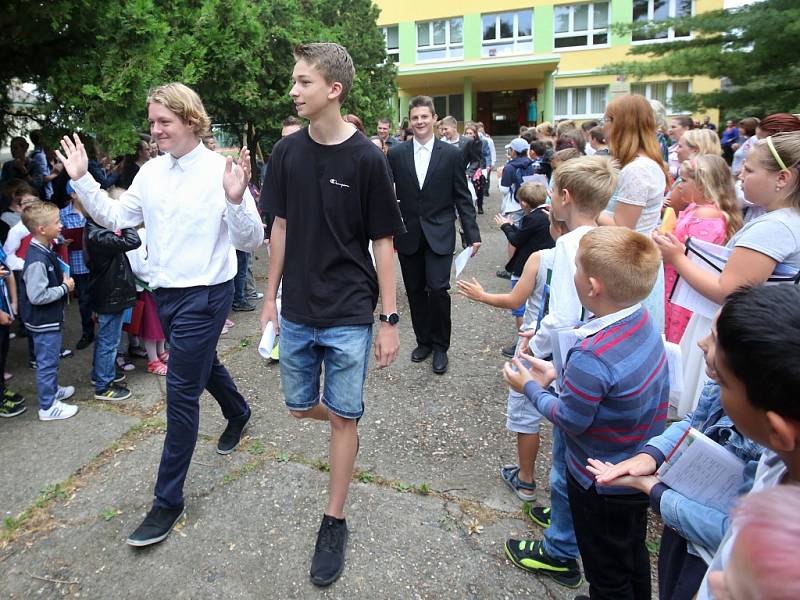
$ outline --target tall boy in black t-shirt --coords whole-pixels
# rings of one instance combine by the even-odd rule
[[[311,121],[308,127],[277,142],[272,152],[265,192],[273,219],[269,279],[261,320],[262,329],[271,321],[278,331],[276,296],[279,282],[283,279],[279,350],[282,386],[287,406],[294,417],[328,420],[331,428],[329,500],[321,523],[311,567],[311,582],[321,586],[332,584],[342,572],[347,534],[344,507],[358,447],[356,425],[363,412],[363,385],[368,364],[374,310],[380,294],[382,313],[373,351],[379,368],[390,365],[399,350],[397,325],[393,236],[404,232],[386,161],[380,150],[341,117],[340,108],[352,85],[354,66],[346,49],[334,43],[312,43],[296,47],[291,95],[299,116]],[[372,239],[377,274],[367,248]],[[325,368],[324,388],[320,394],[320,369]]]

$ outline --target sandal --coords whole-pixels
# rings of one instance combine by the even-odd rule
[[[121,354],[118,353],[116,359],[116,363],[119,368],[123,371],[128,372],[126,371],[131,371],[135,369],[135,365],[128,360],[127,355]]]
[[[158,358],[162,363],[167,364],[169,360],[169,352],[165,351],[163,352],[158,354]]]
[[[531,483],[522,482],[519,478],[520,467],[514,464],[510,464],[501,468],[500,473],[502,478],[513,491],[520,500],[525,501],[532,501],[536,498],[535,494],[536,486],[535,482]]]
[[[147,371],[150,373],[161,376],[166,376],[168,371],[168,367],[164,363],[157,359],[158,360],[149,361],[147,367]]]

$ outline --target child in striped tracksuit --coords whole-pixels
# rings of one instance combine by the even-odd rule
[[[557,376],[551,364],[523,354],[522,358],[533,364],[529,370],[519,358],[503,369],[507,383],[523,392],[541,414],[566,434],[567,487],[573,524],[592,599],[650,600],[649,558],[646,543],[648,496],[632,488],[599,486],[586,466],[590,458],[615,463],[641,450],[649,438],[664,432],[669,390],[667,359],[661,336],[641,302],[650,293],[661,265],[659,252],[650,238],[623,227],[599,227],[582,236],[576,258],[575,284],[582,306],[596,317],[573,332],[578,341],[567,354],[558,397],[547,389]]]

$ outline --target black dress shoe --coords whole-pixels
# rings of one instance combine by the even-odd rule
[[[433,354],[432,367],[434,374],[444,374],[447,370],[449,362],[448,357],[446,352],[437,350]]]
[[[90,335],[83,335],[79,340],[76,345],[76,349],[80,350],[84,349],[94,342],[94,334]]]
[[[219,439],[217,447],[217,452],[222,455],[226,455],[232,453],[239,444],[243,431],[252,413],[248,410],[246,414],[236,418],[229,419],[226,428]]]
[[[128,545],[139,547],[155,544],[164,540],[184,514],[184,506],[174,508],[166,507],[153,507],[148,513],[144,520],[135,531],[131,534],[127,540]]]
[[[412,362],[420,362],[425,360],[432,352],[432,348],[427,346],[422,345],[418,345],[411,353],[411,358]]]

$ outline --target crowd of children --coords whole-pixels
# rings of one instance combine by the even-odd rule
[[[663,521],[658,560],[658,595],[664,600],[763,598],[774,600],[800,595],[792,549],[800,539],[793,512],[800,506],[800,411],[793,395],[800,386],[800,288],[793,284],[767,285],[776,269],[800,273],[800,124],[750,142],[736,181],[713,130],[689,128],[676,140],[678,169],[670,171],[654,108],[641,96],[619,96],[608,105],[604,123],[545,125],[525,131],[508,145],[509,159],[497,178],[503,198],[495,221],[508,239],[509,292],[489,294],[477,280],[456,282],[460,292],[475,301],[512,310],[518,337],[503,353],[509,358],[500,374],[509,387],[506,428],[516,435],[517,462],[500,467],[500,478],[524,504],[524,512],[545,530],[541,540],[507,539],[504,553],[515,566],[574,588],[587,578],[590,599],[651,599],[651,571],[646,538],[650,508]],[[94,343],[92,379],[97,400],[126,400],[132,394],[124,384],[126,361],[117,361],[121,343],[147,358],[147,371],[161,377],[169,371],[169,357],[151,285],[145,228],[110,231],[86,216],[70,182],[62,209],[22,187],[10,208],[9,229],[0,260],[0,372],[4,373],[12,322],[23,322],[36,375],[39,420],[67,419],[79,411],[67,401],[76,389],[58,384],[66,298],[74,291],[81,316],[80,350]],[[709,506],[658,476],[691,430],[742,461],[743,475],[735,498],[726,506]],[[293,416],[330,419],[338,455],[332,497],[320,530],[336,532],[336,547],[316,549],[311,579],[326,586],[342,573],[347,532],[343,510],[358,443],[352,412],[324,416],[317,391],[305,406],[288,404]],[[284,204],[276,203],[279,245],[262,322],[278,325],[275,298],[283,268],[287,213],[281,179],[274,175],[269,188]],[[548,504],[538,503],[535,463],[541,449],[541,419],[553,424]],[[693,239],[715,244],[727,253],[723,266],[713,271],[688,257],[685,246]],[[679,279],[719,308],[713,319],[671,300]],[[468,125],[473,175],[489,165],[478,124]],[[7,388],[0,379],[0,416],[15,416],[25,411],[24,399]],[[378,237],[378,270],[391,271],[391,235]],[[393,361],[397,345],[389,338],[377,341],[380,366]],[[356,139],[390,189],[385,163]],[[314,47],[294,68],[315,76]],[[304,133],[279,146],[278,160],[306,139]],[[334,120],[340,106],[332,104],[310,121]],[[482,207],[486,181],[475,178],[476,204]],[[395,305],[386,277],[383,304]],[[352,130],[337,122],[341,139],[349,141]],[[244,263],[237,300],[243,304]],[[680,348],[680,359],[668,358],[672,346]],[[285,338],[298,326],[284,322]],[[401,229],[396,217],[386,231]]]
[[[575,146],[554,153],[547,211],[554,248],[532,248],[516,243],[519,230],[507,215],[497,217],[516,253],[507,267],[515,283],[510,293],[488,294],[477,280],[456,282],[459,292],[476,301],[513,310],[526,302],[518,342],[501,374],[509,386],[507,428],[516,434],[518,463],[502,466],[500,476],[524,504],[523,511],[545,530],[541,540],[507,540],[504,553],[514,565],[572,587],[581,584],[580,558],[592,599],[650,599],[650,565],[646,542],[649,507],[663,520],[658,563],[658,596],[665,600],[795,597],[797,561],[769,551],[784,588],[770,581],[752,565],[763,567],[769,528],[776,528],[766,498],[795,498],[798,415],[790,396],[797,387],[798,322],[800,253],[800,126],[753,141],[736,182],[711,130],[683,135],[679,185],[685,202],[677,202],[664,179],[667,169],[654,144],[618,130],[625,122],[636,132],[656,130],[645,100],[623,97],[610,104],[607,113],[629,108],[620,119],[611,114],[604,129],[613,161],[604,155],[585,158]],[[737,510],[734,498],[723,508],[700,501],[684,488],[674,489],[659,479],[659,471],[692,428],[739,459],[744,466],[737,494],[748,495]],[[540,449],[539,428],[542,417],[554,423],[549,507],[536,503],[535,462]],[[701,297],[722,307],[714,321],[670,300],[680,277]],[[690,238],[716,244],[726,258],[718,271],[691,260],[684,247]],[[520,138],[511,143],[513,173],[533,162]],[[681,359],[669,361],[665,341],[680,343]],[[776,269],[783,270],[785,285],[764,286]],[[620,146],[639,150],[620,161]],[[763,489],[786,484],[787,490],[766,493]],[[666,270],[664,289],[657,287]]]

